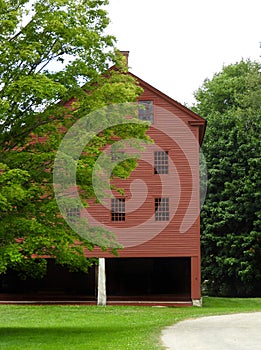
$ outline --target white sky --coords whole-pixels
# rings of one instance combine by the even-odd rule
[[[259,46],[261,39],[261,0],[135,0],[110,0],[110,5],[106,7],[111,21],[109,33],[115,35],[118,41],[117,45],[120,50],[130,50],[129,64],[131,72],[181,103],[193,104],[193,92],[201,86],[205,78],[211,78],[215,72],[221,71],[223,65],[239,62],[242,58],[260,61],[261,50]]]

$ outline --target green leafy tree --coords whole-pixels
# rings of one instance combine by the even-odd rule
[[[0,274],[6,272],[8,268],[16,269],[22,277],[30,276],[37,277],[43,276],[46,270],[46,256],[55,258],[57,263],[68,266],[72,270],[87,271],[93,261],[84,257],[84,249],[93,249],[95,244],[77,235],[62,219],[54,197],[52,179],[53,164],[58,147],[64,134],[75,121],[106,105],[136,100],[141,91],[132,77],[126,74],[127,67],[124,59],[115,48],[115,38],[103,34],[109,22],[106,12],[103,8],[107,1],[99,0],[15,0],[0,0],[0,7],[0,204]],[[77,180],[81,188],[81,196],[86,199],[95,197],[91,179],[93,166],[101,151],[107,144],[111,144],[118,138],[144,138],[148,125],[140,123],[125,126],[120,116],[114,116],[120,125],[106,129],[98,135],[86,146],[78,164]],[[115,170],[115,176],[127,177],[137,164],[135,160],[127,160],[120,163]],[[110,233],[97,228],[95,232],[101,235],[98,245],[105,249],[110,246],[113,238]],[[89,131],[92,124],[96,125],[97,121],[89,118]],[[93,228],[87,226],[86,230],[93,234]],[[113,63],[116,69],[108,69]],[[100,119],[108,117],[101,114]]]
[[[224,67],[220,73],[215,74],[211,80],[206,80],[201,88],[195,94],[197,102],[194,110],[207,120],[208,124],[203,147],[203,151],[206,158],[208,170],[208,191],[202,212],[202,269],[203,279],[208,281],[209,291],[217,295],[250,296],[248,295],[260,296],[261,278],[261,213],[260,209],[261,197],[260,187],[261,189],[260,172],[261,168],[260,147],[261,115],[261,84],[260,63],[242,60],[241,62]]]

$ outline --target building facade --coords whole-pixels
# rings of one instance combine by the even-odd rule
[[[86,216],[91,225],[102,226],[115,234],[116,240],[121,246],[117,255],[96,248],[92,251],[86,250],[86,257],[99,257],[99,266],[91,268],[89,274],[71,274],[63,267],[57,267],[52,259],[49,259],[47,276],[42,280],[37,282],[32,280],[19,281],[14,273],[3,277],[0,290],[2,300],[35,300],[78,301],[103,304],[190,305],[201,305],[200,250],[200,192],[199,163],[200,145],[203,141],[206,124],[205,120],[138,77],[131,73],[143,90],[138,102],[136,117],[151,124],[147,133],[154,143],[146,144],[140,153],[137,167],[126,180],[114,179],[110,182],[114,189],[100,204],[93,202],[83,212],[74,207],[69,216]],[[123,154],[129,158],[137,151],[127,147],[123,148],[119,147],[117,153],[108,147],[105,151],[110,153],[112,163],[120,162]],[[120,192],[115,189],[122,188]]]
[[[200,195],[199,162],[200,145],[203,140],[206,122],[199,116],[133,74],[129,73],[136,78],[143,90],[138,102],[140,106],[138,116],[141,120],[149,121],[151,124],[147,133],[153,139],[153,143],[146,146],[139,159],[137,167],[126,180],[113,180],[113,185],[124,190],[121,194],[115,190],[109,198],[102,204],[92,203],[88,209],[88,219],[92,225],[102,225],[107,229],[115,233],[117,240],[122,246],[117,256],[96,249],[92,252],[86,251],[86,256],[96,256],[100,258],[100,268],[98,274],[98,303],[125,303],[171,304],[180,303],[200,305],[201,301],[200,254]],[[116,159],[118,155],[112,154],[112,161]]]

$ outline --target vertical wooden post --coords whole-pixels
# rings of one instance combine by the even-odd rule
[[[106,282],[105,263],[105,258],[99,258],[98,273],[98,292],[97,305],[101,305],[102,306],[106,305]]]
[[[196,256],[192,256],[191,259],[191,295],[192,301],[194,306],[202,306],[201,291],[201,286],[200,261],[200,257]]]

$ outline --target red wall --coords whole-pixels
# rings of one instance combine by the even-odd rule
[[[88,213],[87,217],[90,223],[99,225],[103,223],[104,227],[115,233],[124,248],[118,252],[120,257],[177,257],[186,256],[200,258],[199,193],[199,125],[192,126],[193,122],[200,122],[184,109],[180,108],[178,104],[146,85],[141,84],[144,90],[140,100],[153,100],[155,108],[154,121],[148,132],[149,136],[154,140],[154,144],[148,146],[146,150],[142,155],[139,165],[127,180],[118,180],[113,182],[116,186],[124,188],[126,201],[126,222],[111,222],[110,199],[106,201],[107,207],[94,203],[87,209]],[[163,196],[170,198],[170,222],[155,221],[154,214],[154,198]],[[154,175],[153,160],[154,150],[159,150],[158,146],[169,153],[169,174]],[[86,252],[87,256],[96,256],[111,257],[111,253],[105,253],[95,249],[93,252]],[[116,197],[121,197],[115,191]],[[133,210],[137,205],[138,209]]]

